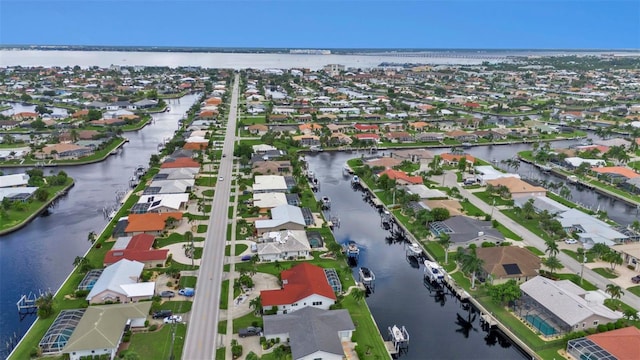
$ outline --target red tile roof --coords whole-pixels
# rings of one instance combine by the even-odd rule
[[[355,134],[354,137],[360,140],[364,140],[369,139],[377,140],[381,137],[378,136],[380,135],[368,133],[370,134],[364,133],[360,133],[362,134]]]
[[[633,326],[588,336],[586,337],[614,356],[619,360],[636,360],[640,355],[640,330]]]
[[[475,163],[475,159],[476,158],[471,155],[467,154],[461,155],[446,153],[440,155],[441,159],[448,162],[459,162],[461,158],[465,157],[468,162]]]
[[[422,176],[411,176],[402,171],[392,169],[388,169],[378,174],[378,176],[387,175],[391,179],[404,181],[408,183],[415,184],[423,184],[424,182]]]
[[[184,215],[180,212],[167,212],[165,213],[156,213],[134,214],[128,214],[128,225],[125,229],[125,232],[129,233],[134,232],[159,231],[164,230],[166,221],[170,216],[180,221]]]
[[[355,127],[354,128],[360,131],[367,131],[374,130],[378,130],[378,125],[362,124],[357,124],[353,126]]]
[[[155,237],[148,234],[139,234],[132,237],[125,249],[110,250],[105,256],[104,263],[106,265],[112,264],[124,258],[129,260],[142,262],[157,261],[166,261],[169,250],[167,249],[152,249],[153,244]]]
[[[173,161],[168,161],[164,162],[161,166],[161,168],[199,168],[200,164],[196,161],[190,158],[189,158],[183,157],[185,158],[178,158]]]
[[[326,278],[323,268],[307,263],[302,263],[282,272],[281,277],[283,284],[283,289],[261,291],[260,295],[262,304],[264,306],[288,305],[314,294],[320,295],[331,299],[336,300],[336,297]]]
[[[603,174],[614,174],[623,176],[629,179],[640,177],[640,174],[634,172],[631,168],[619,166],[615,166],[611,167],[595,167],[590,170]]]
[[[472,102],[468,102],[464,104],[464,106],[472,108],[479,108],[480,106],[480,104]]]

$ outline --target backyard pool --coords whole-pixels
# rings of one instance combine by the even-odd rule
[[[530,324],[540,331],[543,335],[548,336],[549,336],[553,335],[557,333],[556,329],[550,325],[544,320],[537,315],[532,314],[530,315],[526,315],[525,318]]]

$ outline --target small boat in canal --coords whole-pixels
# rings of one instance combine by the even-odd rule
[[[371,283],[374,279],[375,281],[375,276],[371,270],[369,268],[365,267],[361,267],[360,269],[361,281],[366,284],[369,283]]]
[[[445,272],[443,268],[437,263],[429,260],[425,260],[424,263],[426,268],[425,271],[425,277],[431,281],[437,283],[442,283],[444,280],[444,276]]]
[[[331,201],[329,197],[325,196],[323,196],[322,199],[322,205],[323,209],[329,209],[331,206]]]

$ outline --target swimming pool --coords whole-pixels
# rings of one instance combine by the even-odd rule
[[[546,336],[550,336],[556,334],[557,332],[555,328],[554,328],[550,325],[544,320],[537,315],[531,314],[533,315],[527,315],[524,317],[527,321],[528,322]]]

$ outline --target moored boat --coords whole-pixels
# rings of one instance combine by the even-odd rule
[[[444,276],[445,272],[443,268],[437,263],[429,260],[424,260],[425,268],[425,275],[430,281],[438,283],[442,283],[444,280]]]

